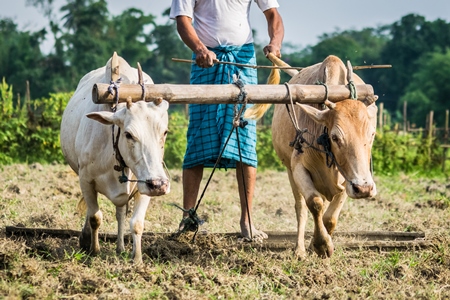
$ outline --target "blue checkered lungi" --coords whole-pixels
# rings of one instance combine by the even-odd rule
[[[235,115],[235,104],[189,104],[189,125],[187,133],[187,147],[183,164],[183,169],[191,168],[200,165],[210,168],[214,166],[233,128],[233,119]],[[246,84],[257,84],[257,70],[250,68],[241,68],[233,65],[217,64],[210,68],[201,68],[194,64],[192,64],[190,84],[232,84],[234,73]],[[236,128],[239,134],[240,150],[243,163],[257,168],[256,141],[256,120],[245,120],[249,123],[243,128]],[[241,46],[227,46],[210,49],[215,52],[219,61],[256,65],[255,49],[252,43]],[[236,135],[236,130],[234,130],[227,144],[218,167],[223,168],[236,168],[236,161],[241,161]],[[240,105],[236,108],[239,112]],[[248,103],[245,107],[251,107]],[[195,60],[195,53],[192,58]]]

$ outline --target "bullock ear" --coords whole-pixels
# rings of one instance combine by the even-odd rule
[[[103,112],[96,112],[88,113],[86,116],[89,118],[99,122],[106,125],[113,125],[114,123],[114,113],[105,111],[101,111]]]
[[[368,106],[367,107],[369,118],[375,118],[377,117],[377,113],[378,109],[376,105],[374,103]]]
[[[321,124],[325,124],[325,114],[330,111],[328,110],[324,110],[322,111],[313,107],[309,105],[304,104],[296,103],[299,107],[300,105],[301,110],[308,115],[316,122]]]
[[[374,102],[371,105],[367,106],[367,108],[369,119],[373,126],[376,128],[377,124],[377,115],[378,109]]]

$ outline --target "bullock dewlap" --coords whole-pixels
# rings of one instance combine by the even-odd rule
[[[144,228],[144,217],[151,197],[168,193],[170,189],[169,181],[163,164],[163,154],[168,125],[168,104],[165,100],[157,104],[143,101],[123,103],[119,103],[113,112],[110,104],[94,104],[91,91],[94,83],[110,83],[112,73],[120,69],[121,83],[138,84],[138,69],[130,67],[126,61],[115,54],[104,67],[94,70],[84,76],[80,81],[64,112],[61,127],[61,145],[64,156],[71,167],[79,176],[80,186],[87,209],[86,220],[80,238],[80,246],[94,254],[99,253],[98,231],[102,221],[102,214],[97,201],[98,192],[103,194],[115,204],[118,227],[117,252],[124,252],[124,237],[126,213],[126,205],[130,199],[134,198],[134,209],[130,222],[130,227],[133,239],[133,255],[135,263],[142,263],[141,239]],[[143,72],[143,84],[153,84],[152,79]],[[120,91],[120,86],[117,81],[114,87]],[[117,62],[117,66],[111,66],[111,61]],[[128,178],[137,179],[130,182]]]
[[[273,143],[277,154],[287,168],[288,175],[295,200],[295,205],[298,224],[297,232],[296,255],[301,258],[306,255],[304,238],[308,207],[314,219],[314,232],[310,247],[320,256],[326,258],[332,255],[334,248],[331,236],[336,227],[339,215],[347,196],[357,199],[376,195],[376,188],[371,171],[371,150],[376,128],[376,118],[377,108],[373,102],[368,106],[357,100],[349,99],[336,103],[326,102],[326,106],[294,104],[289,111],[284,105],[276,105],[272,122],[272,133]],[[348,70],[338,57],[329,56],[322,62],[304,69],[293,76],[289,83],[304,84],[310,85],[319,82],[327,86],[336,85],[348,85]],[[260,117],[268,109],[268,105],[262,106],[256,105],[247,112],[247,116]],[[354,73],[351,78],[355,85],[365,83]],[[269,83],[278,84],[280,79],[273,76],[276,72],[272,72]],[[279,65],[286,65],[283,61]]]

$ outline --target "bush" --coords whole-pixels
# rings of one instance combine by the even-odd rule
[[[14,106],[13,99],[13,91],[12,86],[9,86],[6,82],[4,77],[0,86],[0,164],[10,164],[19,161],[18,154],[23,152],[24,142],[27,137],[27,121],[26,112],[19,104]]]
[[[71,93],[67,93],[51,94],[49,98],[38,99],[26,104],[14,103],[12,87],[3,79],[0,90],[0,164],[7,164],[25,162],[37,162],[46,163],[55,161],[62,163],[64,160],[60,147],[59,136],[61,119],[63,110],[71,96]]]
[[[64,93],[52,94],[47,98],[38,99],[25,104],[13,103],[13,88],[3,79],[0,85],[0,164],[31,162],[50,163],[55,161],[60,163],[64,162],[59,140],[60,126],[63,111],[73,93]],[[374,172],[385,175],[392,175],[400,172],[409,173],[416,172],[423,173],[440,173],[443,157],[437,140],[430,140],[419,135],[403,134],[386,131],[376,135],[372,151]],[[165,147],[165,162],[170,169],[181,169],[186,146],[186,136],[188,121],[182,110],[170,111],[169,118],[169,131]],[[260,169],[285,170],[273,147],[271,130],[270,126],[259,126],[257,130],[257,144],[258,164]]]
[[[181,112],[177,111],[169,114],[169,130],[166,141],[164,155],[164,159],[166,164],[169,169],[181,169],[187,142],[186,135],[187,131],[188,121],[184,114]]]
[[[439,172],[442,162],[442,155],[439,149],[439,144],[437,140],[430,140],[420,135],[406,134],[399,134],[392,131],[380,133],[376,135],[372,151],[373,166],[376,173],[387,175],[392,175],[400,172],[409,173],[415,172],[424,173],[428,173],[432,171]]]
[[[263,127],[258,127],[257,132],[257,144],[256,148],[258,157],[258,168],[262,170],[267,169],[284,170],[285,168],[281,161],[278,157],[274,149],[272,141],[272,132],[270,127],[265,126]]]

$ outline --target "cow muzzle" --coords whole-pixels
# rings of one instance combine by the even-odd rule
[[[143,194],[147,194],[150,196],[157,196],[164,195],[170,192],[170,184],[169,180],[160,178],[156,178],[158,179],[149,179],[145,181],[145,188],[148,192]]]
[[[361,184],[355,183],[352,182],[347,185],[347,193],[350,197],[355,199],[366,198],[374,197],[377,193],[376,186],[374,182]]]

